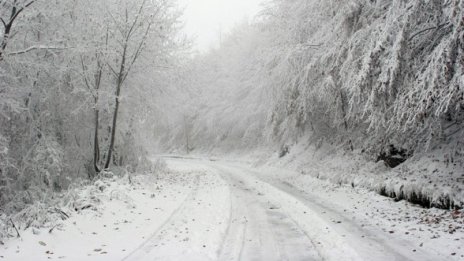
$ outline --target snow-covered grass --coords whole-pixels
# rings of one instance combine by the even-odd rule
[[[0,240],[0,259],[11,260],[46,260],[50,258],[65,258],[69,260],[98,259],[103,255],[110,261],[128,254],[123,253],[136,247],[153,228],[158,226],[186,196],[188,189],[184,188],[191,180],[190,176],[177,173],[165,168],[165,164],[160,160],[155,165],[157,170],[148,175],[132,174],[118,175],[108,172],[104,173],[94,181],[77,183],[72,188],[60,194],[51,195],[48,201],[39,201],[10,216],[0,212],[0,232],[2,236]]]

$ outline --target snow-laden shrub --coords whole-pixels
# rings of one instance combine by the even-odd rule
[[[154,174],[158,174],[157,175],[166,171],[167,171],[167,165],[166,161],[162,158],[156,158],[152,164],[152,168],[151,170]]]
[[[32,187],[36,186],[46,190],[57,190],[61,189],[60,180],[64,166],[63,154],[63,150],[60,144],[52,137],[44,137],[37,142],[33,147],[25,171],[30,176],[26,177],[29,181],[29,186]]]
[[[151,168],[151,163],[148,158],[148,153],[145,146],[141,140],[136,137],[132,131],[129,130],[124,133],[125,134],[120,136],[121,140],[120,144],[116,146],[114,157],[114,165],[119,167],[131,173],[140,173],[149,172]]]
[[[13,225],[14,223],[19,232],[29,228],[46,228],[50,230],[59,229],[63,221],[76,213],[87,211],[94,211],[97,215],[102,207],[102,203],[106,200],[120,200],[126,202],[129,207],[133,207],[132,199],[127,195],[126,190],[128,183],[126,178],[122,177],[118,177],[108,171],[100,174],[93,183],[86,180],[75,181],[67,190],[62,192],[50,193],[40,199],[21,206],[15,211],[9,211],[8,214],[0,208],[0,239],[17,235]]]
[[[2,241],[2,239],[6,238],[8,234],[7,233],[7,216],[3,213],[0,212],[0,241]]]
[[[29,228],[39,228],[44,227],[51,228],[59,224],[59,221],[65,219],[67,214],[63,214],[53,203],[56,203],[52,201],[52,204],[44,202],[36,201],[36,202],[28,206],[16,214],[11,217],[18,229],[23,230]]]
[[[0,155],[1,159],[5,160],[7,153],[8,155],[8,144],[7,140],[4,136],[0,134]]]
[[[1,206],[6,202],[9,195],[11,195],[11,191],[10,191],[12,188],[10,184],[10,180],[8,176],[7,177],[8,160],[9,162],[8,155],[8,146],[6,138],[4,137],[0,134],[0,206]]]

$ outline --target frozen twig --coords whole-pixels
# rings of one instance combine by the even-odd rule
[[[10,51],[7,55],[11,56],[23,54],[33,51],[38,50],[61,50],[70,49],[69,47],[65,47],[47,46],[32,46],[28,48],[25,48],[27,49],[11,52]]]
[[[17,234],[17,237],[20,238],[21,238],[21,236],[16,226],[11,218],[10,217],[10,221]]]

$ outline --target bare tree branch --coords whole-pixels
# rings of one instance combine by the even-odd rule
[[[437,26],[432,27],[421,30],[411,36],[408,40],[410,41],[416,37],[417,36],[421,34],[434,29],[438,29],[442,28],[442,27],[447,25],[451,23],[450,22],[446,22],[446,23],[441,24]]]

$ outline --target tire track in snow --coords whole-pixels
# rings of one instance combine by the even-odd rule
[[[242,215],[237,215],[237,199],[233,196],[231,184],[225,179],[222,175],[218,174],[222,179],[228,183],[230,190],[230,213],[228,221],[228,225],[220,247],[218,251],[217,260],[242,260],[243,251],[245,243],[245,237],[247,229],[247,224],[246,217]],[[234,249],[234,245],[235,248],[240,247],[239,249]],[[243,218],[241,222],[238,221]]]
[[[336,241],[340,244],[333,245],[333,249],[343,247],[353,254],[345,256],[345,260],[410,260],[419,258],[422,260],[440,260],[435,257],[422,253],[416,252],[414,258],[408,255],[404,248],[396,248],[383,239],[367,231],[338,211],[320,202],[316,199],[309,198],[300,194],[291,184],[285,184],[273,183],[263,180],[258,177],[261,173],[256,172],[244,167],[232,165],[220,165],[230,172],[254,182],[269,191],[275,200],[288,203],[284,205],[288,214],[308,236],[310,238],[316,238],[320,235],[319,240],[324,244],[333,244],[332,240]],[[319,251],[324,258],[337,260],[337,255],[332,253],[327,247],[320,248],[318,243]],[[316,213],[323,213],[331,214],[326,219],[330,217],[344,222],[338,226],[334,226]],[[325,227],[331,231],[332,236],[329,237],[322,228],[318,232],[310,227]],[[302,215],[301,209],[307,209],[308,215]],[[313,221],[313,224],[308,224],[309,219]],[[408,245],[406,241],[404,244]]]
[[[271,206],[266,196],[261,194],[250,185],[229,171],[215,165],[211,167],[220,173],[223,179],[227,181],[231,189],[232,211],[231,223],[222,245],[218,260],[320,260],[321,258],[317,252],[313,242],[308,236],[288,214],[277,208]],[[238,222],[242,217],[246,219],[242,222]]]
[[[192,200],[197,192],[199,187],[199,179],[201,178],[197,174],[193,182],[194,186],[189,193],[182,202],[160,226],[142,243],[135,249],[125,257],[121,261],[132,260],[140,260],[140,258],[144,256],[148,253],[152,251],[155,247],[154,245],[149,243],[154,241],[156,237],[170,222],[172,220],[184,209],[188,202]]]
[[[219,249],[218,250],[217,254],[218,258],[223,254],[225,248],[227,236],[228,236],[231,230],[233,219],[233,215],[234,208],[235,206],[233,197],[232,199],[232,194],[233,193],[229,192],[229,214],[227,224],[227,228],[225,232],[225,234],[223,238]],[[225,181],[223,177],[221,177],[224,181]]]
[[[196,261],[217,260],[217,253],[228,225],[229,207],[227,204],[230,200],[229,195],[229,188],[226,182],[218,175],[210,171],[205,171],[204,165],[190,165],[186,168],[179,166],[182,170],[197,174],[196,189],[169,220],[165,222],[163,227],[158,229],[153,235],[149,241],[136,252],[131,255],[127,260],[183,260]]]

